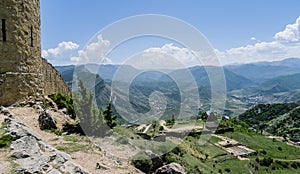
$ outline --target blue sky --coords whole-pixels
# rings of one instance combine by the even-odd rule
[[[300,57],[300,52],[296,52],[298,47],[300,51],[300,40],[298,20],[300,13],[300,1],[296,0],[253,0],[249,1],[233,0],[151,0],[85,0],[41,0],[42,42],[43,56],[56,65],[73,63],[70,57],[78,57],[78,51],[82,50],[91,37],[106,26],[121,19],[135,15],[148,14],[159,14],[171,16],[182,20],[192,25],[202,32],[216,50],[221,59],[226,63],[236,63],[266,60],[272,61],[290,57]],[[158,47],[164,50],[168,48],[167,52],[178,51],[176,44],[166,47],[166,44],[173,43],[165,40],[154,43],[152,47]],[[291,37],[291,31],[295,35]],[[291,24],[291,28],[286,26]],[[102,38],[104,42],[107,38]],[[138,41],[147,43],[146,39],[145,41]],[[282,49],[281,53],[278,48]]]

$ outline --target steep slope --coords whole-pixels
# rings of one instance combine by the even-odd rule
[[[278,135],[299,133],[300,115],[300,101],[296,102],[289,103],[267,104],[259,104],[243,113],[243,114],[239,115],[238,119],[247,123],[251,126],[259,129],[263,129],[269,132],[270,133]]]
[[[74,81],[74,77],[76,76],[76,80],[83,80],[84,83],[87,88],[88,89],[93,92],[97,103],[100,108],[105,108],[107,104],[110,100],[110,88],[100,76],[92,73],[88,70],[86,68],[84,65],[75,67],[76,66],[70,65],[72,66],[63,66],[57,67],[55,68],[59,71],[61,75],[68,85],[70,89],[72,89],[72,85]],[[74,91],[75,89],[75,85],[73,90]]]
[[[283,92],[291,91],[296,89],[300,89],[300,73],[295,74],[291,75],[277,77],[269,80],[260,85],[261,89],[262,89],[266,92],[272,93]]]
[[[4,170],[1,170],[0,173],[78,173],[84,174],[87,173],[141,173],[132,166],[129,162],[127,153],[127,158],[121,158],[118,156],[120,152],[125,154],[126,152],[133,153],[132,149],[128,150],[124,150],[126,146],[118,144],[114,141],[114,144],[108,142],[109,138],[105,139],[98,138],[102,141],[107,143],[99,144],[95,143],[95,138],[88,137],[75,134],[56,134],[51,131],[43,131],[40,129],[38,120],[40,107],[32,107],[28,105],[21,107],[10,107],[8,108],[0,107],[0,124],[4,126],[0,126],[0,139],[4,130],[7,134],[13,137],[10,147],[0,148],[0,170],[3,167],[9,167]],[[61,125],[70,119],[69,117],[62,112],[62,110],[57,110],[55,107],[46,109],[57,122],[57,126],[61,129]],[[106,151],[108,144],[109,144],[110,151]]]

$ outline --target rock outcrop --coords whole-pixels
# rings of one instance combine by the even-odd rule
[[[46,130],[57,129],[56,123],[54,119],[52,117],[49,112],[45,111],[43,111],[39,116],[38,120],[40,129],[42,130]]]
[[[161,167],[156,170],[155,174],[185,174],[184,168],[179,164],[177,163],[171,163],[167,165]]]
[[[59,174],[63,173],[82,174],[87,174],[87,172],[79,165],[75,163],[69,155],[56,149],[41,139],[41,137],[28,127],[26,126],[15,118],[12,113],[9,113],[9,111],[3,107],[1,107],[0,112],[4,115],[8,115],[4,122],[7,128],[8,134],[14,139],[10,147],[12,151],[12,156],[14,160],[18,167],[16,167],[15,172],[28,173],[44,173]]]
[[[157,170],[155,169],[157,169],[163,166],[163,161],[160,156],[154,153],[150,150],[146,150],[145,153],[149,158],[150,156],[150,158],[152,162],[152,164],[150,170],[151,171],[153,172]]]

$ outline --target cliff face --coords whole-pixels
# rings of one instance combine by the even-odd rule
[[[52,66],[43,59],[41,57],[40,30],[40,0],[29,0],[25,1],[15,0],[0,0],[0,28],[1,26],[0,35],[0,105],[8,105],[16,102],[25,100],[28,96],[39,97],[42,95],[47,95],[59,91],[66,94],[70,93],[60,76]]]

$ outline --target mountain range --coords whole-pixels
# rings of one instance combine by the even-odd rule
[[[88,88],[94,88],[96,92],[97,101],[101,107],[105,106],[104,103],[110,100],[110,86],[117,81],[121,84],[122,81],[127,82],[131,79],[127,76],[136,75],[130,83],[129,96],[130,103],[136,111],[144,113],[150,110],[149,97],[154,91],[158,91],[164,94],[167,102],[167,106],[163,117],[167,117],[178,114],[180,109],[181,86],[189,87],[192,91],[194,87],[191,83],[193,79],[197,85],[196,87],[200,97],[202,109],[209,110],[209,103],[211,98],[210,81],[207,71],[208,67],[211,72],[219,72],[220,67],[208,66],[197,66],[186,69],[166,70],[156,71],[152,70],[148,71],[137,69],[128,65],[106,65],[88,64],[80,67],[72,65],[68,66],[59,66],[55,67],[60,73],[71,89],[74,70],[75,68],[82,75],[78,75],[86,81],[95,80],[94,86]],[[256,104],[263,103],[292,102],[300,99],[300,59],[296,58],[291,58],[280,61],[266,62],[261,62],[233,65],[222,66],[226,83],[227,99],[225,110],[228,115],[234,116],[240,114],[250,107]],[[195,114],[199,108],[191,108],[190,114]],[[124,73],[121,74],[122,77],[115,77],[113,75],[120,76],[120,68]],[[214,74],[213,77],[221,76],[219,74]],[[126,98],[120,97],[122,99],[126,102]]]

